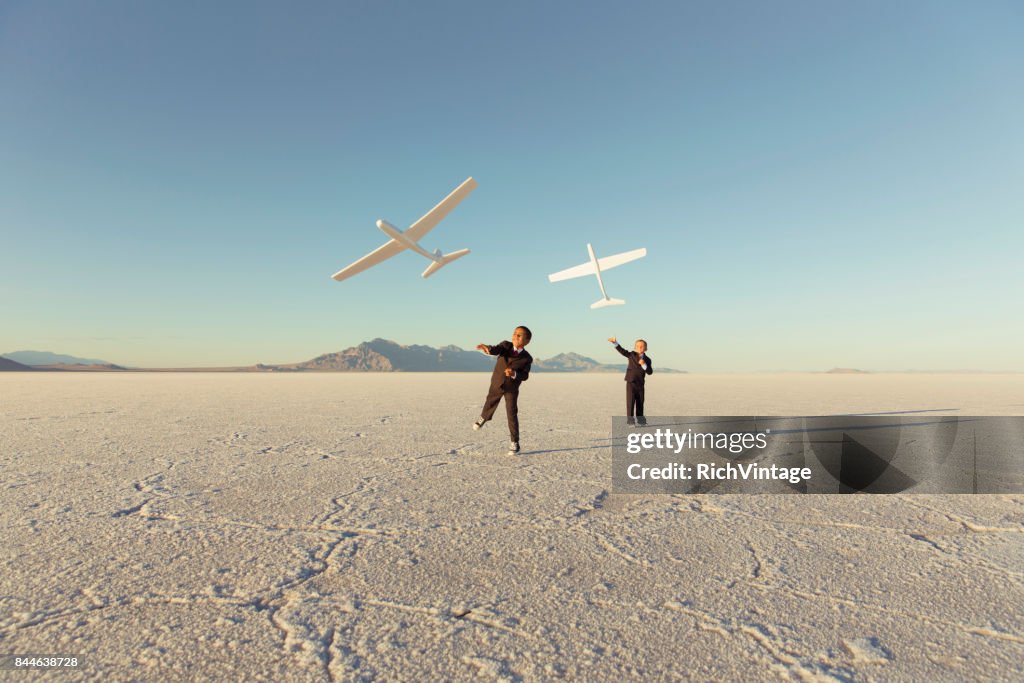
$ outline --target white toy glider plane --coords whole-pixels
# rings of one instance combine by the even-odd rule
[[[431,253],[422,248],[417,242],[432,229],[478,185],[471,176],[432,209],[404,231],[381,219],[377,221],[377,227],[391,239],[379,248],[334,274],[333,279],[339,281],[349,278],[409,248],[432,261],[422,274],[422,278],[427,278],[445,265],[469,253],[470,249],[463,249],[445,255],[438,249]]]
[[[550,283],[590,275],[596,275],[603,298],[592,304],[591,309],[609,306],[626,304],[624,300],[610,298],[606,292],[602,277],[602,271],[642,258],[646,255],[646,247],[598,259],[590,243],[587,246],[591,261],[548,275]]]

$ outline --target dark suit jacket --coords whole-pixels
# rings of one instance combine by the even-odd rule
[[[520,384],[528,379],[529,374],[532,363],[532,356],[523,348],[517,356],[513,356],[514,347],[512,343],[506,340],[496,345],[490,346],[490,355],[498,356],[491,378],[491,388],[501,387],[505,392],[518,392]],[[504,371],[507,367],[515,371],[515,378],[505,377]]]
[[[645,382],[645,376],[653,374],[653,365],[650,357],[645,355],[646,371],[639,363],[639,354],[634,351],[627,351],[618,344],[614,347],[622,355],[628,359],[627,369],[624,379],[628,382],[643,385]]]

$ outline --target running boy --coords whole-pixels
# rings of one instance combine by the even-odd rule
[[[533,358],[525,349],[532,337],[531,331],[526,326],[518,326],[514,331],[511,341],[504,341],[496,345],[477,344],[476,349],[490,355],[498,356],[491,378],[489,390],[482,409],[481,416],[473,425],[473,430],[479,430],[487,421],[491,420],[500,400],[504,397],[511,443],[509,449],[509,454],[519,453],[518,395],[520,384],[528,379]]]

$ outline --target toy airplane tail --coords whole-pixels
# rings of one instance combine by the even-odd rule
[[[624,300],[612,298],[604,298],[594,303],[590,306],[593,309],[606,307],[608,306],[621,305],[626,304]]]
[[[463,256],[471,252],[469,249],[463,249],[445,255],[441,255],[439,249],[435,254],[440,259],[431,263],[422,274],[422,278],[428,278],[442,267]]]

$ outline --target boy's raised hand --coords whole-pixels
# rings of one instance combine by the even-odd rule
[[[608,341],[612,343],[617,343],[617,340],[615,336],[608,338]]]
[[[481,343],[476,346],[476,350],[481,351],[485,353],[490,354],[490,347],[485,344]]]

